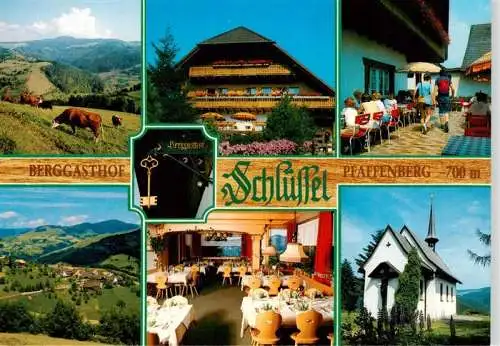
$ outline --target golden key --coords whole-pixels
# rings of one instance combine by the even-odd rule
[[[158,166],[158,161],[149,154],[145,159],[141,160],[140,164],[143,168],[147,169],[147,196],[140,196],[140,202],[141,206],[148,208],[152,206],[157,206],[157,196],[151,196],[150,185],[151,187],[151,170]]]

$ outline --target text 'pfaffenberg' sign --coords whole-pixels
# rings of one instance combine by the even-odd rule
[[[337,185],[342,184],[490,184],[490,159],[365,159],[361,160],[343,159],[228,159],[224,158],[217,161],[217,207],[266,207],[335,208],[337,201]]]

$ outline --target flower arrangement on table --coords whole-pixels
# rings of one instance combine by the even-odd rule
[[[268,303],[266,303],[255,309],[257,313],[261,312],[270,311],[278,312],[278,307]]]
[[[294,304],[294,308],[297,312],[301,312],[308,311],[310,308],[310,304],[303,300],[299,300]]]

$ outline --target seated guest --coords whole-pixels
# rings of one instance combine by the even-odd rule
[[[372,100],[372,97],[368,94],[363,94],[362,97],[362,102],[358,112],[360,114],[368,113],[368,114],[372,115],[373,113],[380,112],[380,110],[379,106],[376,102]],[[373,119],[370,119],[369,124],[368,122],[367,127],[371,128],[375,128],[379,127],[379,125],[378,121],[374,121]]]
[[[394,97],[394,95],[393,93],[389,93],[388,97],[384,100],[384,104],[385,108],[388,112],[389,113],[391,113],[393,109],[394,110],[397,109],[397,101]]]
[[[380,93],[376,92],[373,92],[371,96],[372,100],[373,101],[374,101],[378,108],[379,109],[378,112],[383,112],[384,114],[382,119],[382,123],[384,123],[389,122],[391,117],[390,114],[390,110],[387,110],[384,104],[381,100],[381,96]]]
[[[357,111],[360,108],[362,100],[361,100],[363,93],[359,90],[355,90],[353,94],[354,98],[355,105],[354,107]]]
[[[350,97],[347,97],[344,102],[344,107],[342,111],[341,115],[344,120],[344,126],[346,127],[350,127],[355,126],[355,118],[358,114],[358,113],[355,107],[355,102],[354,98]]]
[[[472,115],[476,115],[491,116],[491,112],[490,107],[487,101],[488,101],[488,95],[484,93],[480,92],[476,94],[477,102],[475,102],[470,106],[469,111]]]

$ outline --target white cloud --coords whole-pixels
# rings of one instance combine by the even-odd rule
[[[10,219],[19,216],[19,214],[13,211],[8,211],[0,213],[0,219]]]
[[[98,19],[92,13],[91,8],[71,8],[70,11],[48,21],[36,21],[29,25],[21,25],[13,23],[0,22],[0,41],[23,41],[60,36],[71,36],[79,38],[108,38],[113,37],[113,32],[107,28],[101,28],[98,24]]]
[[[476,200],[474,200],[469,206],[467,210],[469,212],[467,213],[475,214],[480,213],[483,209],[480,202]]]
[[[72,225],[79,224],[83,222],[87,219],[88,219],[88,215],[71,215],[73,216],[62,217],[59,222],[59,224],[66,225]]]
[[[42,218],[38,218],[38,219],[31,220],[25,221],[26,220],[16,222],[12,224],[12,226],[17,227],[36,227],[41,226],[47,224],[46,220]]]

